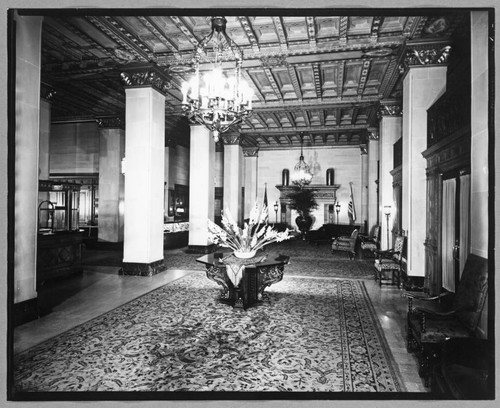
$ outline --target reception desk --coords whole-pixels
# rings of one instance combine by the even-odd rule
[[[202,256],[196,260],[205,265],[207,278],[215,282],[221,286],[220,301],[230,304],[235,307],[247,309],[246,308],[263,301],[264,296],[264,290],[269,286],[282,280],[284,271],[284,267],[289,261],[289,257],[274,252],[259,254],[253,258],[245,260],[240,260],[228,253],[217,252]],[[230,273],[241,268],[241,275],[236,277]]]

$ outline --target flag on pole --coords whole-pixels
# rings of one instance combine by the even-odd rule
[[[355,222],[356,218],[356,214],[352,189],[352,182],[350,182],[350,199],[348,205],[348,213],[350,221],[350,224],[353,224]]]
[[[264,202],[263,200],[264,206],[266,206],[267,208],[268,204],[267,191],[267,183],[265,183]]]

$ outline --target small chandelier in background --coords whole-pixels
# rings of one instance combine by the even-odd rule
[[[226,33],[226,17],[211,17],[212,32],[202,39],[196,48],[194,56],[194,64],[195,72],[193,77],[182,84],[182,91],[183,97],[182,106],[184,113],[190,120],[203,125],[213,132],[213,137],[217,143],[220,134],[225,132],[233,125],[240,123],[252,110],[252,104],[253,91],[247,83],[241,77],[241,71],[243,59],[243,53],[237,45]],[[201,77],[200,62],[201,56],[213,38],[215,43],[213,47],[215,54],[214,68]],[[222,69],[222,58],[225,50],[230,50],[236,61],[232,76],[226,78]]]
[[[298,162],[295,166],[291,178],[292,183],[296,185],[301,188],[306,185],[310,184],[313,176],[311,172],[310,167],[304,160],[303,151],[303,133],[300,133],[301,149],[301,154]]]

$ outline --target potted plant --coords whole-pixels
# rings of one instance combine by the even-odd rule
[[[314,190],[310,189],[297,188],[297,189],[288,195],[291,200],[290,207],[298,212],[298,215],[295,220],[298,227],[302,234],[303,239],[305,239],[305,233],[312,227],[313,219],[310,214],[312,210],[317,208],[318,205],[314,197]]]

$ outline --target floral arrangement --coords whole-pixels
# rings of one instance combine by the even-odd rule
[[[215,244],[232,249],[235,253],[253,253],[265,246],[274,242],[280,242],[291,238],[288,228],[283,232],[279,232],[273,229],[272,226],[267,224],[269,216],[267,206],[264,205],[260,210],[257,203],[250,213],[249,221],[244,223],[244,227],[240,228],[234,220],[228,208],[223,211],[222,219],[223,229],[210,220],[208,220],[209,240]]]

